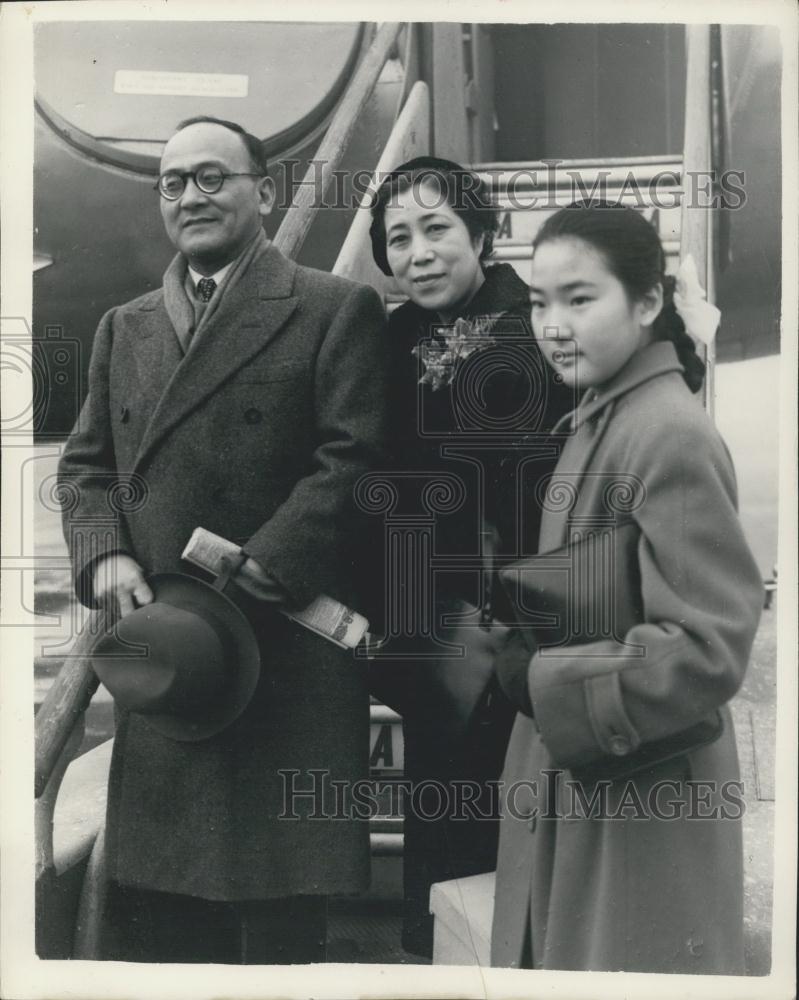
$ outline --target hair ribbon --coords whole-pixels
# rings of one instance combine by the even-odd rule
[[[676,282],[673,297],[675,307],[682,320],[688,333],[695,340],[708,346],[712,343],[719,325],[721,313],[716,306],[706,301],[706,294],[699,281],[696,264],[692,254],[687,254],[675,275]]]

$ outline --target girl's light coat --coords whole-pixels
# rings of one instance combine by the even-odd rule
[[[742,859],[740,812],[735,787],[722,784],[739,778],[735,738],[728,709],[722,708],[726,728],[718,741],[609,786],[607,808],[611,814],[627,802],[626,819],[579,818],[545,818],[548,803],[567,813],[575,795],[561,782],[556,798],[547,801],[548,769],[566,769],[635,753],[637,746],[685,729],[734,696],[742,681],[763,602],[762,582],[737,518],[734,472],[727,449],[699,403],[686,387],[672,343],[656,342],[639,353],[598,393],[590,393],[558,429],[569,435],[549,488],[542,520],[540,554],[558,549],[585,528],[610,519],[619,526],[632,520],[640,531],[638,551],[645,620],[624,638],[644,648],[641,656],[629,657],[614,638],[537,654],[531,660],[528,682],[536,719],[517,715],[503,773],[506,791],[518,782],[510,810],[506,801],[500,839],[492,946],[492,965],[519,966],[528,937],[534,968],[648,971],[739,974],[743,972]],[[738,818],[688,818],[715,810]]]

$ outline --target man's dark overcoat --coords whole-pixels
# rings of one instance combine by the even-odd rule
[[[237,542],[282,584],[300,608],[323,592],[349,603],[358,601],[353,520],[353,484],[381,460],[385,354],[382,305],[372,289],[288,262],[273,246],[264,248],[183,356],[159,289],[109,312],[101,321],[94,343],[87,400],[59,467],[71,504],[64,517],[79,598],[91,605],[91,564],[98,555],[115,549],[132,555],[147,572],[193,572],[180,555],[194,528],[201,526]],[[282,813],[305,815],[315,806],[309,797],[285,800],[284,789],[310,789],[315,769],[318,789],[324,776],[348,782],[368,775],[368,698],[360,665],[353,657],[240,592],[239,601],[258,632],[263,664],[260,685],[244,716],[218,736],[198,743],[178,743],[156,734],[140,716],[120,715],[110,776],[107,833],[108,876],[125,885],[222,900],[355,892],[368,885],[369,849],[366,822],[280,818]],[[104,518],[111,519],[108,533],[97,532]]]

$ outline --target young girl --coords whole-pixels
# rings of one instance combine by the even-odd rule
[[[635,210],[593,203],[561,209],[544,224],[534,244],[531,291],[533,330],[552,369],[582,393],[578,408],[557,426],[565,445],[544,499],[539,554],[575,546],[588,525],[626,524],[638,570],[626,580],[638,592],[639,622],[619,636],[529,652],[518,629],[495,661],[500,683],[519,709],[503,771],[503,806],[492,939],[492,965],[530,968],[743,974],[742,857],[740,818],[743,808],[733,727],[727,703],[741,684],[762,606],[762,583],[737,519],[734,474],[728,452],[697,398],[705,370],[673,302],[674,279],[665,275],[663,250],[654,228]],[[680,746],[680,736],[720,708],[722,735],[701,745]],[[672,739],[672,752],[646,756]]]

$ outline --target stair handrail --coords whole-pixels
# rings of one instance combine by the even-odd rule
[[[90,655],[97,638],[112,624],[104,609],[92,613],[77,636],[68,657],[50,686],[35,717],[35,749],[34,794],[37,799],[43,795],[74,729],[81,719],[99,685],[93,669]]]
[[[706,24],[689,24],[685,26],[686,60],[685,115],[684,127],[680,240],[680,262],[690,254],[694,258],[700,283],[707,292],[708,301],[712,301],[713,286],[711,209],[690,206],[690,179],[692,175],[709,177],[712,166],[711,137],[712,120],[711,97],[711,26]],[[714,391],[713,380],[714,351],[712,342],[704,350],[706,373],[703,390],[705,407],[712,416]]]
[[[299,252],[313,220],[316,207],[315,201],[317,194],[324,195],[347,148],[363,111],[373,92],[378,79],[397,42],[400,33],[405,26],[404,22],[386,22],[379,28],[342,99],[339,106],[291,205],[284,218],[274,239],[274,244],[285,256],[294,259]],[[318,178],[317,168],[321,163],[321,183]]]
[[[430,150],[430,93],[428,85],[422,81],[416,81],[410,90],[402,109],[394,124],[340,249],[332,273],[370,284],[385,296],[386,292],[393,288],[393,280],[386,277],[373,261],[369,233],[372,198],[384,176],[413,155],[427,154]]]

